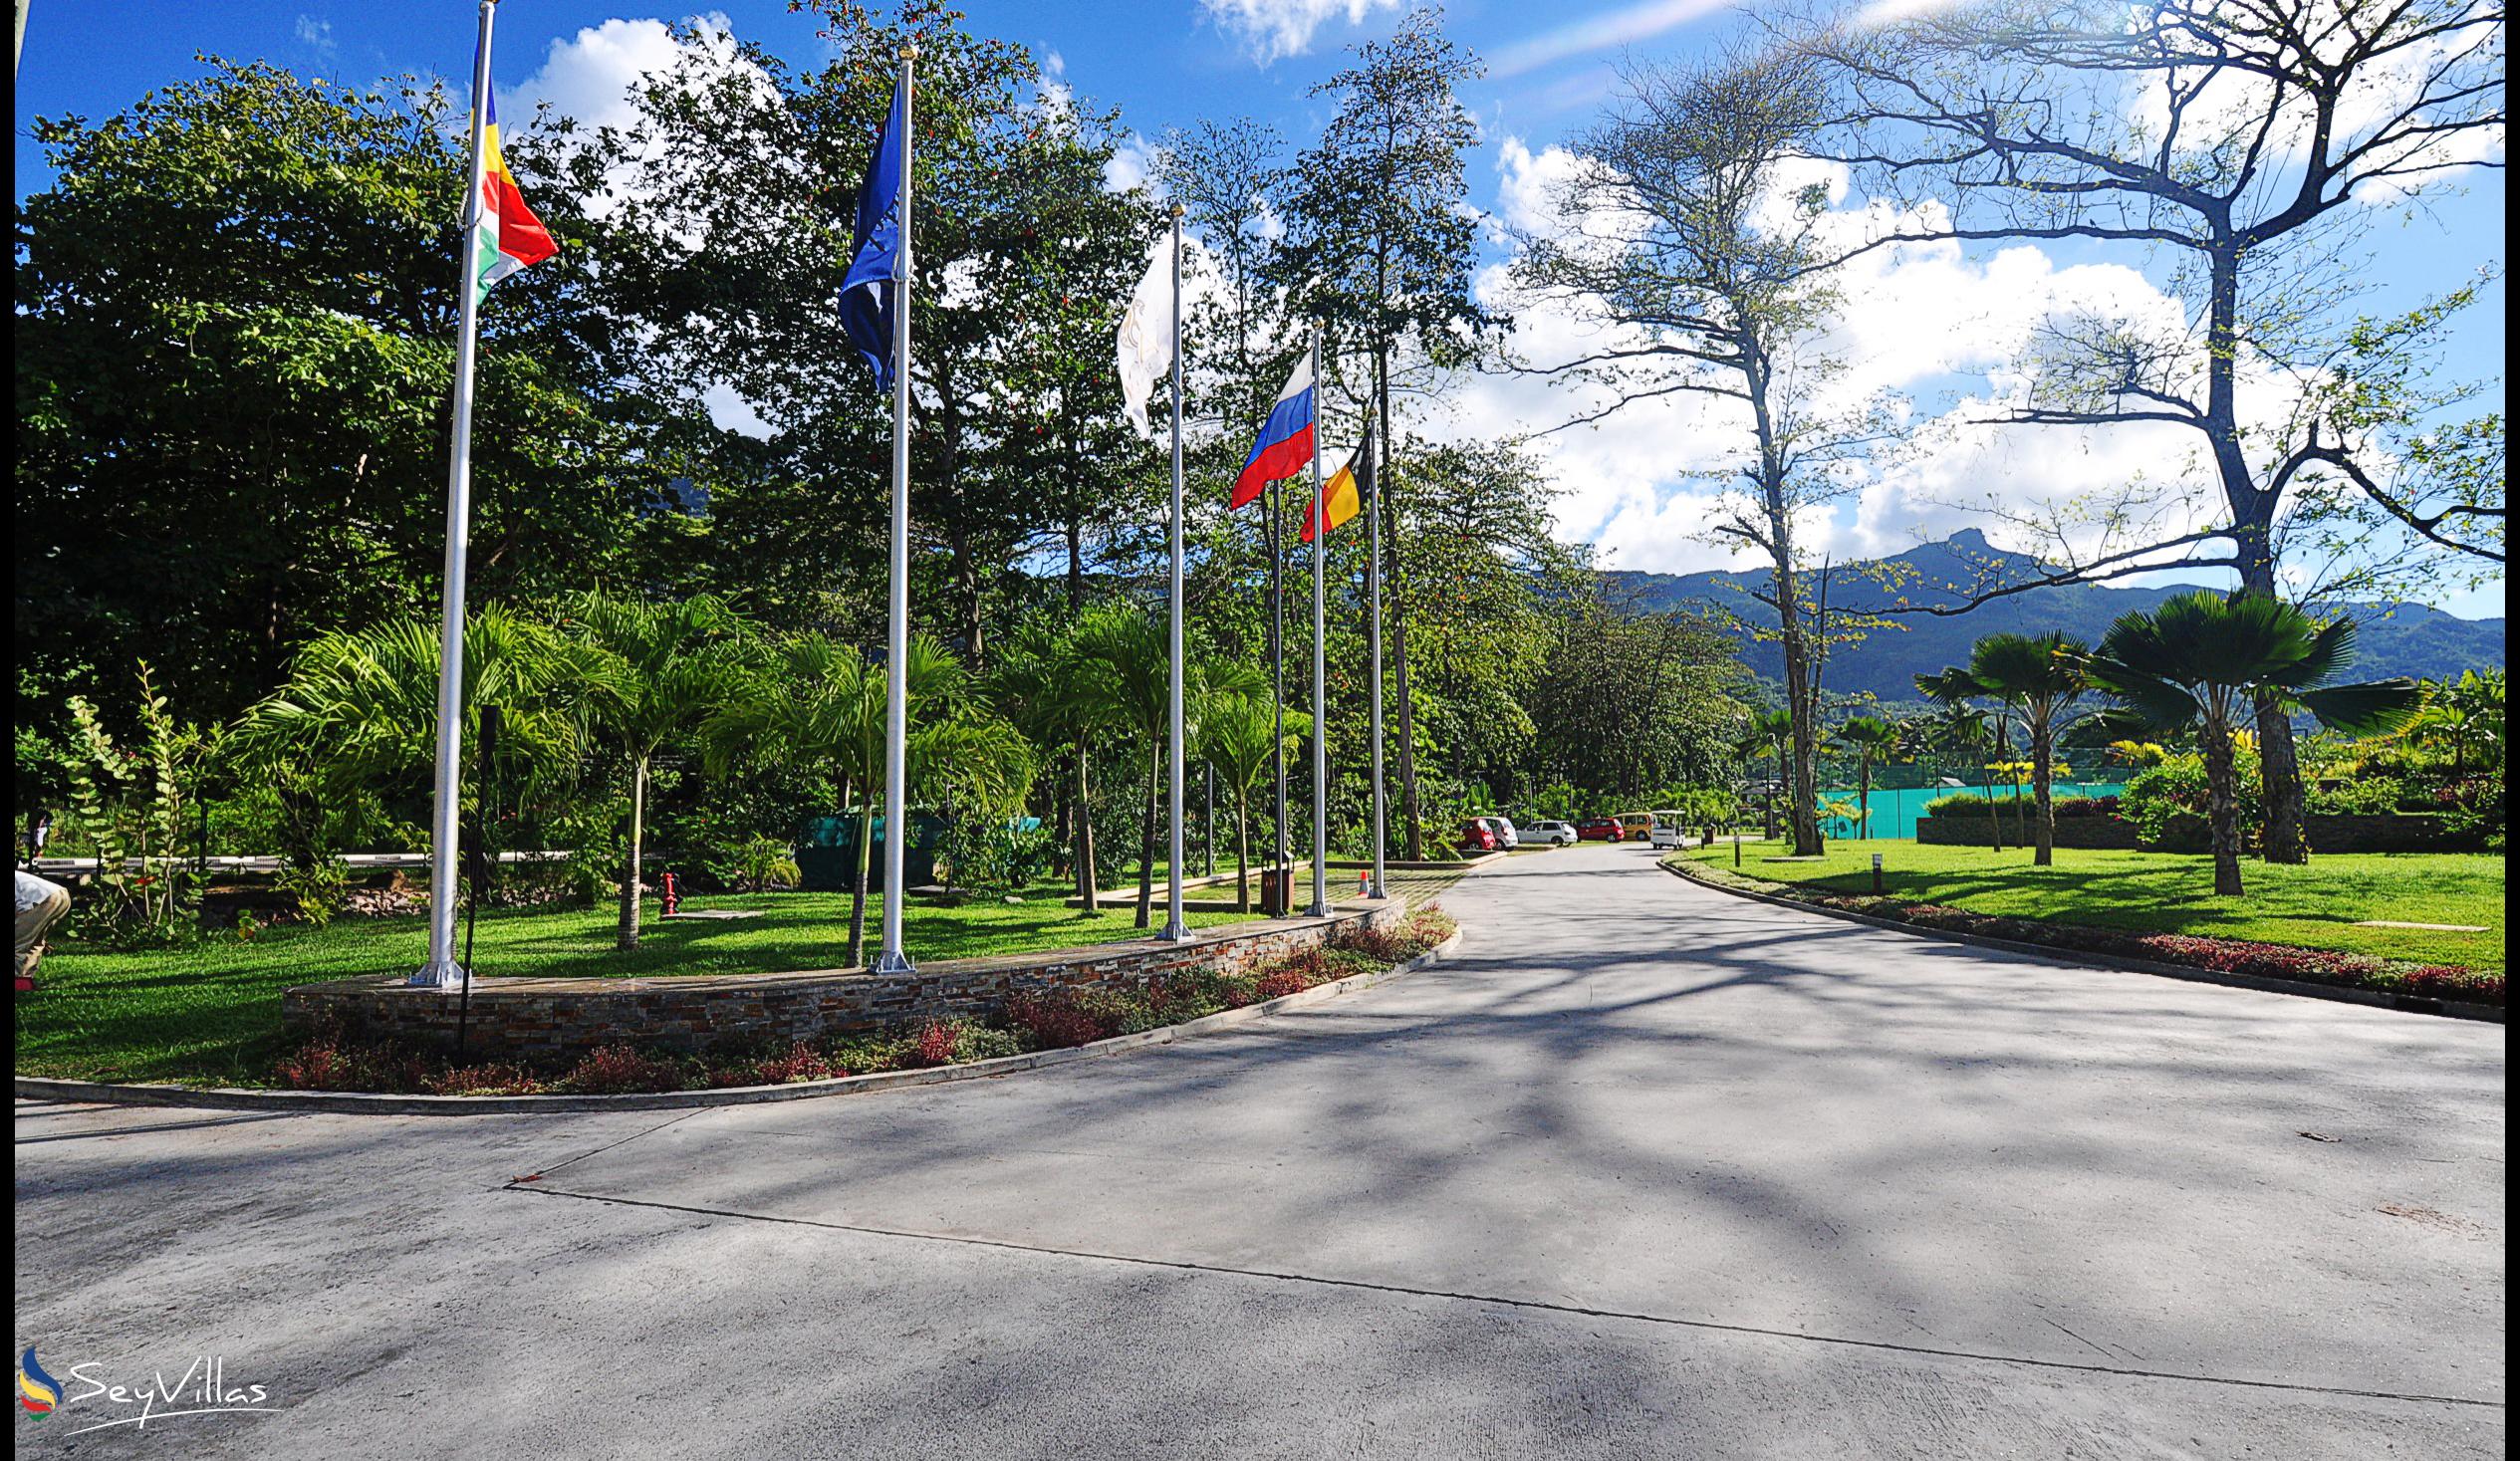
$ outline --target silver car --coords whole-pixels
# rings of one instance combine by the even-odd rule
[[[1562,847],[1573,846],[1578,840],[1575,828],[1569,823],[1551,820],[1535,822],[1522,836],[1538,845]]]
[[[1488,816],[1477,819],[1495,834],[1499,848],[1511,852],[1519,846],[1518,833],[1511,821],[1501,816]]]

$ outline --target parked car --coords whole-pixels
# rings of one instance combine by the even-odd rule
[[[1602,816],[1582,819],[1576,824],[1577,837],[1582,841],[1601,841],[1616,843],[1624,841],[1625,832],[1619,818]]]
[[[1546,846],[1560,847],[1573,845],[1578,839],[1574,825],[1562,821],[1542,820],[1533,823],[1521,832],[1524,840]]]
[[[1657,850],[1679,850],[1683,845],[1685,836],[1677,821],[1663,821],[1658,819],[1649,836],[1650,846]]]
[[[1497,836],[1500,847],[1508,852],[1517,849],[1520,841],[1518,831],[1511,820],[1500,815],[1481,818]]]
[[[1623,830],[1623,840],[1645,840],[1658,823],[1654,814],[1647,812],[1633,812],[1619,815],[1618,820]]]
[[[1464,852],[1481,852],[1498,851],[1500,847],[1497,835],[1482,819],[1469,819],[1462,824],[1460,836],[1461,848]]]

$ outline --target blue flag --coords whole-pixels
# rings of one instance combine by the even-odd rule
[[[902,170],[907,161],[906,89],[898,80],[891,109],[878,140],[857,205],[851,265],[843,285],[839,308],[845,331],[875,373],[880,389],[890,389],[894,364],[891,357],[903,253],[898,203]]]

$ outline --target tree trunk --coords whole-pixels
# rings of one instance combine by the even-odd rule
[[[2045,866],[2053,864],[2055,818],[2052,794],[2053,758],[2053,721],[2045,716],[2035,716],[2031,722],[2031,754],[2035,812],[2034,835],[2034,865]]]
[[[1146,928],[1150,922],[1152,863],[1156,849],[1156,821],[1161,765],[1164,752],[1164,737],[1154,736],[1149,758],[1142,823],[1140,872],[1135,913],[1135,927]],[[1173,868],[1170,873],[1177,878],[1180,869]]]
[[[1235,794],[1236,818],[1237,888],[1237,912],[1250,912],[1250,863],[1247,805],[1247,790],[1237,787]]]
[[[1099,871],[1096,862],[1090,785],[1090,766],[1086,740],[1081,734],[1074,748],[1075,781],[1074,792],[1076,827],[1075,874],[1083,911],[1091,915],[1099,911],[1098,886]]]
[[[1385,547],[1384,584],[1389,615],[1389,638],[1401,798],[1404,855],[1410,861],[1423,860],[1424,845],[1414,747],[1414,713],[1408,644],[1405,582],[1400,570],[1398,525],[1388,486],[1396,475],[1388,455],[1387,413],[1384,425],[1386,456],[1377,465],[1376,496],[1385,503],[1384,530]]]
[[[2203,757],[2209,782],[2209,821],[2216,895],[2240,896],[2243,892],[2240,862],[2240,842],[2234,756],[2230,726],[2218,717],[2208,717],[2203,727]]]
[[[1994,779],[1995,773],[1990,767],[1986,782],[1993,852],[2000,853],[2004,849],[2000,814],[2001,806]],[[2004,763],[2008,750],[2007,729],[1999,714],[1997,719],[1991,754],[1993,762],[1999,766]]]
[[[640,755],[633,758],[626,872],[621,892],[617,947],[624,951],[636,950],[640,940],[641,893],[641,865],[643,847],[643,804],[648,776],[648,756]]]

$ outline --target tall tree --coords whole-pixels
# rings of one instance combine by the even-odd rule
[[[1639,402],[1683,395],[1711,401],[1737,435],[1733,484],[1710,517],[1711,540],[1757,551],[1769,566],[1769,588],[1755,596],[1773,612],[1782,655],[1793,752],[1787,772],[1792,841],[1798,856],[1820,852],[1816,772],[1826,615],[1800,536],[1811,519],[1856,490],[1843,465],[1873,448],[1885,431],[1878,411],[1837,405],[1832,389],[1843,373],[1826,337],[1838,303],[1822,216],[1826,192],[1793,172],[1825,113],[1826,93],[1815,65],[1787,52],[1695,65],[1631,65],[1612,111],[1578,141],[1579,165],[1555,193],[1556,228],[1524,236],[1515,272],[1534,297],[1606,331],[1608,344],[1573,360],[1542,365],[1567,380],[1609,394],[1570,424],[1590,423]]]
[[[1854,22],[1821,32],[1807,47],[1844,87],[1838,151],[1887,192],[1932,191],[1952,223],[1921,231],[1937,238],[2102,240],[2166,256],[2169,287],[2186,307],[2176,331],[2102,316],[2068,321],[2047,333],[2013,422],[2081,427],[2154,423],[2194,433],[2210,503],[2141,503],[2159,483],[2078,520],[2133,525],[2132,541],[2077,546],[2059,578],[2099,578],[2158,569],[2166,560],[2232,571],[2244,596],[2272,599],[2286,591],[2285,539],[2305,495],[2352,493],[2422,543],[2475,548],[2502,520],[2499,472],[2457,471],[2399,473],[2379,462],[2370,407],[2371,363],[2425,354],[2436,323],[2424,312],[2374,322],[2352,308],[2373,280],[2361,247],[2382,208],[2429,197],[2498,144],[2505,121],[2501,0],[2169,0],[2133,9],[2104,0],[1977,0],[1876,27]],[[2270,686],[2257,706],[2272,860],[2304,860],[2303,790],[2292,728]],[[2390,534],[2363,536],[2395,559]]]
[[[1443,34],[1441,8],[1421,6],[1404,17],[1387,39],[1351,47],[1356,63],[1311,90],[1338,103],[1318,144],[1301,154],[1287,201],[1287,238],[1276,266],[1301,318],[1320,322],[1331,336],[1330,359],[1352,349],[1372,358],[1367,391],[1381,447],[1377,512],[1382,513],[1405,856],[1423,856],[1408,629],[1412,586],[1400,558],[1400,525],[1392,512],[1390,483],[1409,469],[1393,456],[1393,372],[1403,351],[1438,366],[1463,360],[1471,336],[1493,324],[1472,293],[1475,227],[1466,203],[1465,153],[1479,140],[1477,124],[1457,95],[1458,86],[1484,75],[1483,65]]]
[[[271,66],[213,61],[205,76],[151,93],[108,120],[40,119],[32,128],[54,174],[16,213],[17,586],[21,664],[73,688],[145,654],[178,704],[224,718],[285,677],[298,647],[324,632],[356,630],[433,606],[440,564],[463,159],[461,122],[440,88],[351,91]],[[630,428],[655,424],[660,409],[623,381],[623,344],[583,307],[591,276],[583,198],[551,176],[539,145],[524,137],[509,154],[563,252],[500,288],[483,315],[475,441],[472,582],[476,603],[551,595],[624,553],[660,481]]]

